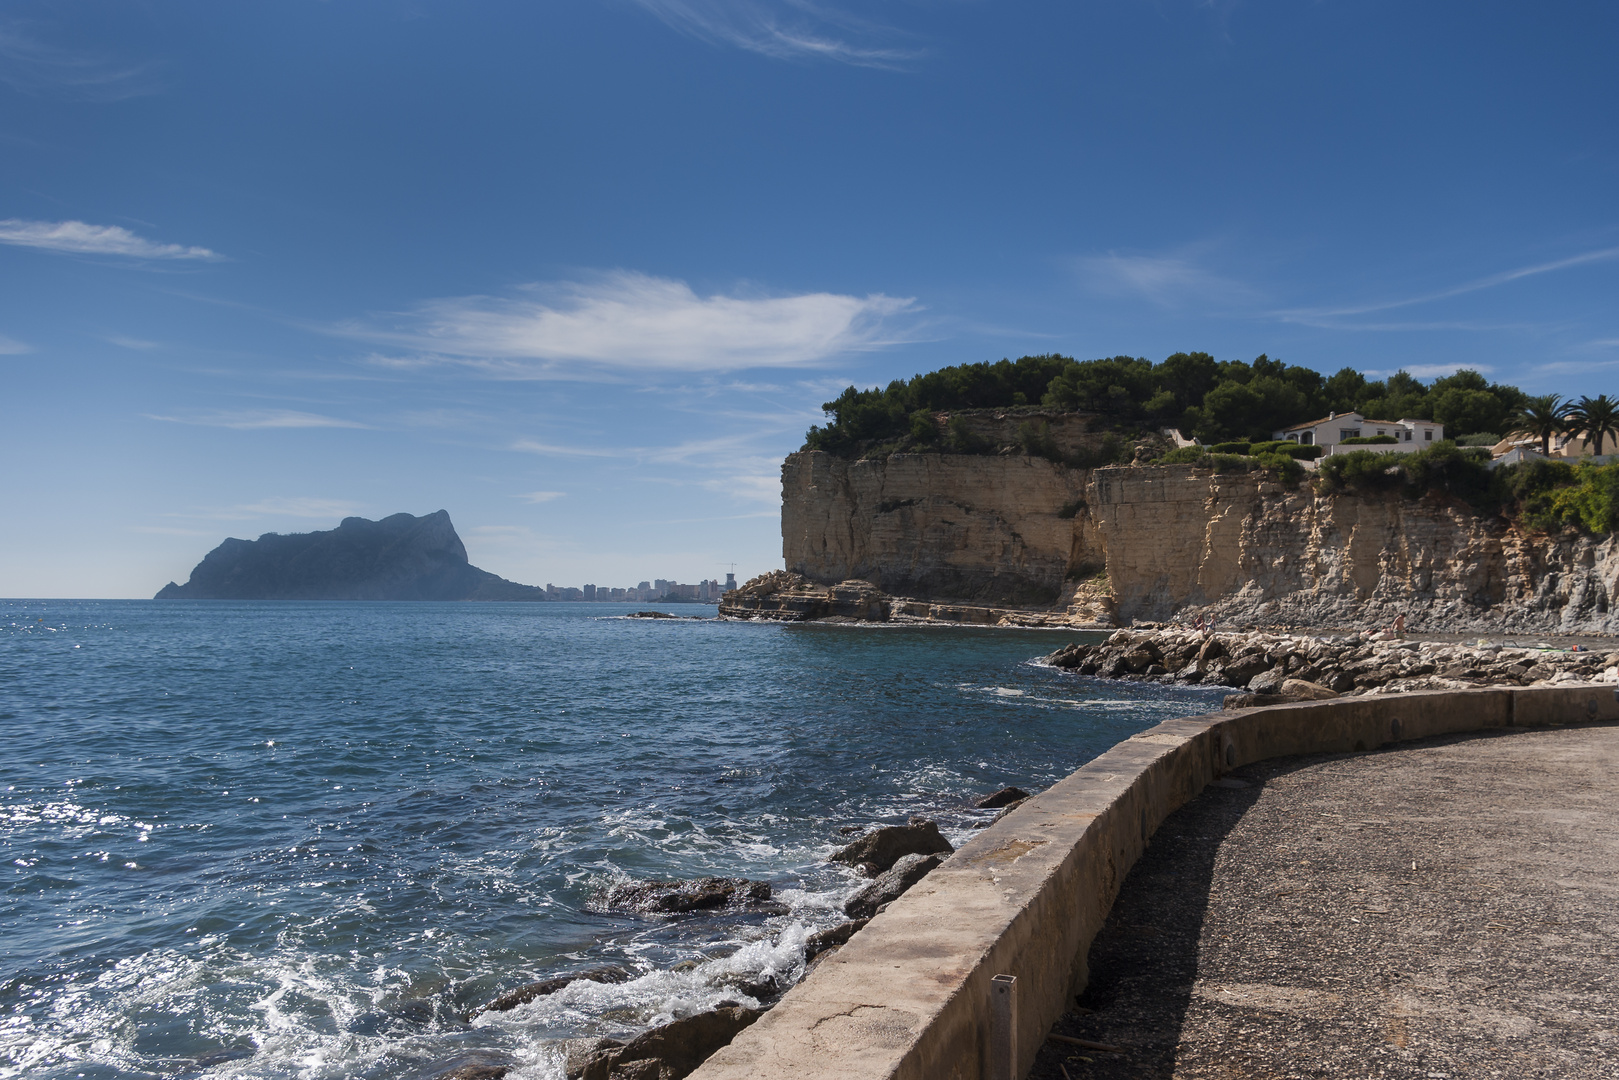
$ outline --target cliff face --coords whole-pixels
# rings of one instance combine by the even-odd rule
[[[198,564],[185,585],[168,584],[155,599],[353,599],[376,600],[544,600],[544,589],[514,583],[470,565],[465,549],[445,510],[419,517],[403,513],[375,521],[354,517],[344,519],[336,530],[299,534],[266,534],[254,541],[227,538]]]
[[[1077,470],[1022,456],[897,455],[880,461],[849,461],[810,451],[791,455],[783,466],[783,538],[787,569],[821,583],[861,578],[892,594],[921,598],[1046,605],[1105,590],[1124,620],[1159,620],[1197,610],[1248,623],[1350,626],[1386,623],[1404,611],[1413,627],[1435,632],[1479,629],[1619,633],[1619,617],[1609,607],[1619,588],[1619,541],[1613,536],[1533,537],[1436,499],[1316,497],[1307,485],[1291,490],[1255,474],[1219,476],[1187,466]]]
[[[783,466],[783,551],[789,570],[824,584],[863,578],[891,595],[1049,605],[1057,600],[1070,564],[1076,519],[1059,517],[1059,511],[1082,500],[1087,473],[1058,466],[1043,458],[932,454],[897,454],[881,460],[848,461],[819,451],[790,454]]]

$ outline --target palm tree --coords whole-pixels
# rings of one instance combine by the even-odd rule
[[[1540,439],[1542,455],[1550,456],[1550,442],[1552,438],[1564,432],[1568,425],[1565,416],[1571,406],[1557,394],[1529,398],[1512,419],[1513,430]]]
[[[1592,444],[1594,453],[1599,457],[1602,453],[1604,440],[1611,436],[1619,445],[1619,402],[1603,394],[1593,398],[1584,395],[1569,411],[1569,433],[1586,437]]]

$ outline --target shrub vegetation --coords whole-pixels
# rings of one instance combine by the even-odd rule
[[[1380,419],[1416,418],[1440,421],[1452,438],[1505,430],[1533,401],[1517,388],[1488,382],[1480,373],[1465,370],[1425,385],[1404,371],[1375,381],[1348,367],[1328,376],[1261,355],[1252,362],[1218,361],[1206,352],[1175,353],[1159,363],[1126,356],[1084,361],[1054,354],[948,367],[874,389],[849,388],[822,407],[829,420],[808,430],[805,447],[853,457],[902,446],[954,448],[950,432],[941,436],[932,414],[972,409],[1039,407],[1094,412],[1121,430],[1172,426],[1205,443],[1267,441],[1273,431],[1332,412],[1356,411]]]

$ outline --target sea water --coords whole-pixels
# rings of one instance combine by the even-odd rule
[[[0,914],[0,1077],[429,1077],[465,1061],[510,1064],[512,1080],[560,1076],[556,1039],[593,1035],[621,1037],[725,1001],[745,1003],[763,977],[787,986],[801,975],[804,935],[842,920],[837,908],[861,879],[825,859],[855,829],[928,816],[958,843],[993,814],[969,809],[972,799],[1009,784],[1040,790],[1134,731],[1209,706],[1215,692],[1081,679],[1035,662],[1079,633],[928,627],[865,627],[632,619],[627,605],[16,601],[0,603],[0,839],[9,873]],[[601,894],[616,881],[711,875],[769,880],[788,912],[652,916],[610,909]],[[631,973],[624,983],[581,982],[508,1012],[465,1015],[500,992],[536,979],[611,963]]]

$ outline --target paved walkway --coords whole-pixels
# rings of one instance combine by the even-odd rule
[[[1097,1078],[1394,1078],[1555,1077],[1566,1080],[1619,1078],[1619,726],[1526,731],[1433,741],[1367,754],[1282,760],[1253,765],[1208,791],[1168,820],[1128,879],[1090,958],[1091,985],[1055,1031],[1123,1048],[1119,1055],[1046,1042],[1031,1078]]]

